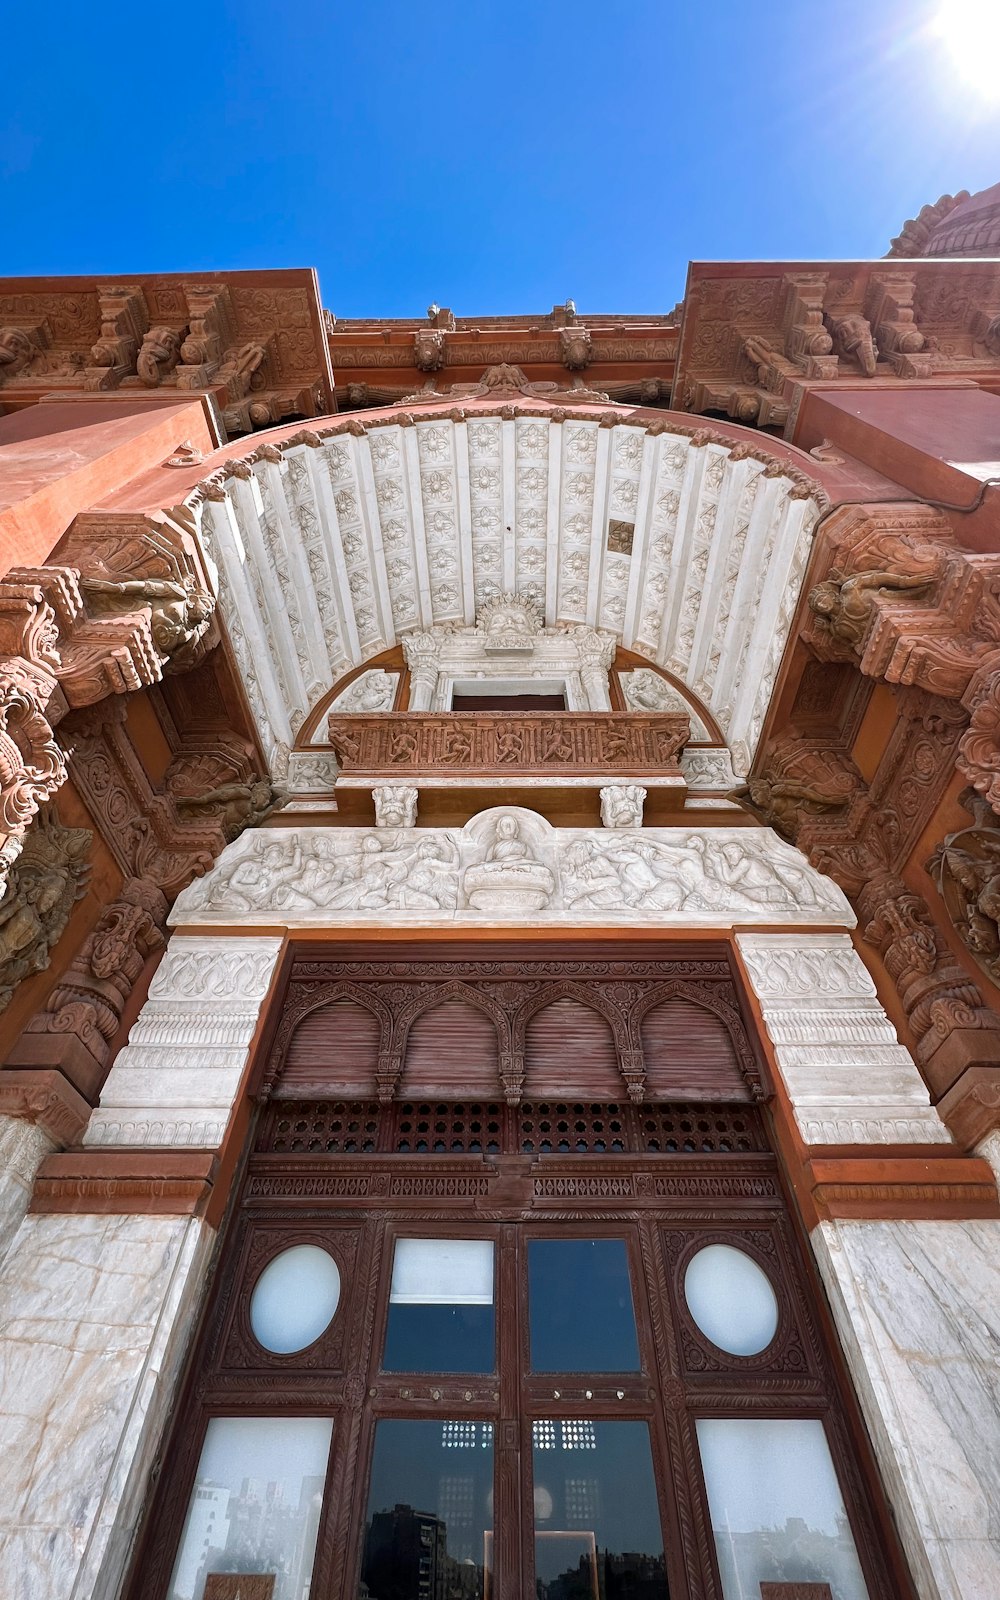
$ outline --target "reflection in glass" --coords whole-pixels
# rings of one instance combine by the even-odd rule
[[[684,1292],[691,1315],[701,1332],[719,1348],[733,1355],[752,1356],[765,1350],[774,1338],[778,1324],[778,1305],[771,1283],[759,1265],[745,1252],[727,1245],[713,1244],[700,1249],[689,1262],[684,1279]]]
[[[459,1421],[381,1421],[377,1423],[362,1563],[362,1591],[373,1600],[483,1600],[493,1517],[493,1424],[463,1419]]]
[[[273,1578],[272,1600],[308,1600],[333,1423],[329,1418],[215,1418],[209,1421],[167,1600],[204,1600],[207,1578],[213,1574],[265,1575]]]
[[[314,1245],[300,1245],[287,1249],[270,1261],[257,1280],[250,1303],[250,1322],[255,1337],[264,1348],[275,1353],[286,1354],[305,1349],[323,1333],[333,1318],[340,1300],[340,1274],[336,1263],[326,1250]]]
[[[699,1419],[697,1429],[725,1600],[743,1600],[744,1595],[759,1595],[761,1582],[829,1583],[835,1600],[869,1600],[822,1423],[812,1419]]]
[[[626,1246],[624,1239],[531,1240],[528,1247],[531,1366],[535,1372],[622,1372],[639,1370],[640,1365]]]
[[[664,1600],[668,1593],[663,1545],[647,1424],[640,1422],[601,1422],[540,1419],[533,1424],[533,1452],[536,1590],[539,1600]]]
[[[491,1240],[399,1238],[395,1246],[383,1364],[384,1371],[486,1373],[494,1370],[495,1352],[493,1300],[493,1244]]]

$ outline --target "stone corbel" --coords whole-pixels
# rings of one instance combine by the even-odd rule
[[[1000,813],[1000,667],[977,674],[966,693],[964,703],[971,712],[970,726],[960,741],[956,765],[959,771],[979,794],[985,798],[994,811]]]
[[[0,385],[15,378],[25,371],[47,346],[49,341],[47,324],[26,327],[9,325],[0,327]]]
[[[785,355],[809,378],[831,379],[837,376],[838,358],[832,354],[833,340],[823,320],[823,301],[828,282],[828,273],[787,274],[784,279],[786,294],[783,322]]]
[[[185,284],[183,289],[188,311],[189,330],[180,348],[180,363],[176,369],[177,388],[189,390],[207,388],[212,384],[223,359],[223,353],[235,340],[234,320],[228,286],[216,284],[203,285]]]
[[[995,307],[990,309],[977,309],[973,316],[970,329],[974,340],[990,358],[1000,358],[1000,309]]]
[[[926,342],[916,323],[912,302],[915,289],[914,273],[894,271],[890,273],[874,272],[869,280],[865,302],[865,312],[874,333],[879,353],[889,362],[897,376],[905,378],[927,378],[933,371],[930,357],[922,354]]]
[[[26,1070],[5,1067],[0,1074],[0,1116],[15,1117],[38,1126],[55,1146],[62,1148],[78,1143],[87,1125],[91,1110],[90,1105],[56,1069]]]
[[[1000,655],[1000,615],[993,591],[1000,574],[1000,557],[979,555],[958,547],[943,516],[929,508],[900,506],[898,510],[855,507],[830,519],[827,576],[810,590],[807,603],[810,616],[802,632],[803,641],[822,659],[855,661],[864,675],[958,700],[968,692],[971,680]]]
[[[180,358],[181,346],[188,331],[186,327],[180,329],[164,326],[158,326],[147,330],[137,360],[137,374],[147,387],[158,387],[164,378],[174,371]]]
[[[560,361],[568,371],[581,371],[589,365],[592,358],[592,342],[590,330],[584,325],[574,323],[558,330]]]
[[[85,369],[84,388],[92,390],[116,389],[124,378],[135,373],[138,354],[149,325],[149,315],[142,289],[137,285],[98,287],[101,320],[101,334],[91,350],[92,366]]]
[[[8,1057],[12,1067],[56,1069],[86,1101],[96,1102],[109,1064],[111,1044],[119,1028],[124,1007],[148,957],[164,947],[168,900],[151,879],[133,878],[125,881],[117,899],[107,906],[75,958],[46,1001],[45,1007],[32,1018]],[[0,1086],[7,1074],[0,1074]]]
[[[414,335],[414,362],[417,370],[428,373],[435,372],[443,368],[445,364],[445,338],[444,331],[438,328],[417,329]]]
[[[827,315],[825,320],[830,333],[835,354],[856,364],[865,377],[872,377],[876,375],[879,352],[876,346],[871,327],[867,319],[858,312],[841,315]]]

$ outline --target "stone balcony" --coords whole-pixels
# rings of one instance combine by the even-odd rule
[[[374,817],[373,789],[388,785],[409,785],[419,790],[420,821],[461,821],[482,808],[491,789],[504,804],[528,806],[563,822],[592,823],[599,817],[601,788],[614,784],[640,784],[648,791],[647,821],[683,807],[687,790],[678,758],[691,733],[687,716],[673,713],[483,711],[474,713],[411,712],[367,715],[334,713],[328,721],[329,737],[341,768],[335,790],[338,809],[347,819],[368,822]]]

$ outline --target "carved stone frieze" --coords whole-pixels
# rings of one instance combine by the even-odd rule
[[[677,756],[688,738],[689,720],[684,715],[651,713],[641,718],[617,713],[519,713],[515,721],[502,712],[436,714],[419,712],[372,716],[330,716],[329,738],[345,775],[406,773],[433,775],[444,769],[468,775],[509,775],[515,772],[655,772],[659,777],[680,776]]]
[[[271,425],[286,417],[325,415],[331,408],[332,379],[326,333],[312,272],[296,271],[213,274],[194,280],[177,275],[138,275],[124,285],[76,279],[70,294],[45,279],[24,280],[0,304],[0,384],[30,403],[53,388],[53,378],[65,390],[115,390],[212,391],[230,434]]]
[[[49,965],[50,953],[66,925],[75,902],[85,893],[90,871],[89,852],[93,834],[87,829],[62,827],[53,807],[43,807],[27,834],[0,901],[0,1011],[7,1006],[18,983],[28,975],[45,969]]]
[[[802,856],[766,829],[553,829],[539,814],[519,808],[497,808],[477,814],[463,829],[349,829],[287,828],[255,831],[230,846],[213,870],[179,896],[170,919],[174,924],[214,922],[319,925],[339,914],[350,920],[377,921],[389,914],[412,914],[417,921],[497,920],[531,914],[556,920],[722,926],[763,920],[850,924],[851,916],[839,889],[811,869]]]

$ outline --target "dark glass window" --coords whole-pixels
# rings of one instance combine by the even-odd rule
[[[377,1423],[362,1560],[362,1582],[371,1600],[482,1600],[492,1548],[493,1462],[493,1424],[466,1420],[384,1420]]]
[[[664,1549],[647,1423],[638,1421],[600,1422],[578,1419],[537,1419],[533,1424],[533,1463],[536,1589],[539,1600],[664,1600],[668,1593]]]
[[[541,1372],[625,1372],[641,1369],[625,1239],[586,1239],[532,1240],[529,1244],[529,1317],[532,1371]]]
[[[566,710],[565,694],[527,694],[507,693],[484,694],[466,693],[456,690],[453,694],[452,709],[457,712],[469,712],[501,710],[519,711],[525,713]]]

